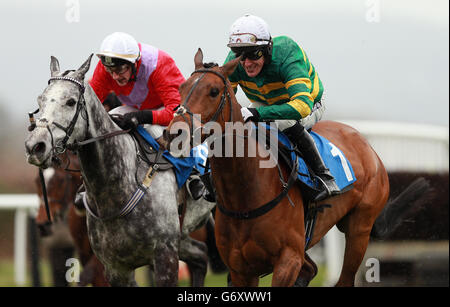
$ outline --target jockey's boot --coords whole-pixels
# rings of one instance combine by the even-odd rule
[[[312,137],[301,124],[297,122],[294,126],[288,128],[283,131],[296,146],[298,150],[302,153],[306,162],[312,169],[316,176],[318,176],[322,182],[323,190],[315,197],[314,201],[320,201],[330,196],[337,194],[340,190],[335,181],[334,177],[324,163]]]

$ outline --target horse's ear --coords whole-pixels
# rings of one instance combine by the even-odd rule
[[[91,59],[93,55],[92,53],[85,62],[81,65],[79,69],[75,72],[74,77],[80,80],[84,80],[84,77],[88,70],[89,70],[90,66]]]
[[[227,77],[233,73],[237,66],[241,58],[242,57],[238,57],[238,58],[232,60],[227,63],[221,67],[225,76]]]
[[[203,54],[201,49],[200,47],[195,55],[194,60],[195,66],[195,70],[202,69],[203,67]]]
[[[50,65],[51,77],[53,77],[57,75],[60,71],[60,67],[59,62],[56,57],[52,56],[51,57],[51,61]]]

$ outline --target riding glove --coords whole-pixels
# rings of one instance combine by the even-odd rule
[[[152,124],[153,120],[152,110],[144,110],[142,111],[132,112],[124,114],[122,117],[116,119],[115,121],[119,127],[120,127],[125,130],[127,129],[131,129],[135,128],[139,125],[144,124]]]
[[[257,122],[261,121],[260,116],[256,108],[250,108],[242,107],[241,109],[241,113],[245,123],[249,121]]]

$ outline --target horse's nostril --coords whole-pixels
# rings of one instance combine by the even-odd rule
[[[34,146],[31,152],[35,154],[42,153],[44,152],[46,147],[44,142],[40,142],[35,145]]]
[[[44,237],[46,237],[52,235],[53,233],[50,223],[45,223],[43,224],[39,224],[37,225],[41,236]]]

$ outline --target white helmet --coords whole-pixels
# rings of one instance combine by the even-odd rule
[[[140,56],[140,52],[138,44],[136,40],[130,35],[126,33],[120,32],[116,32],[107,36],[103,41],[100,48],[100,52],[97,53],[97,56],[101,59],[103,64],[107,66],[114,66],[121,62],[125,61],[129,62],[134,63],[138,60]],[[120,59],[123,61],[114,61],[114,59]]]
[[[235,21],[232,25],[230,29],[229,40],[228,47],[252,47],[262,45],[269,45],[271,42],[271,37],[269,28],[266,22],[261,18],[250,14],[246,14]]]

